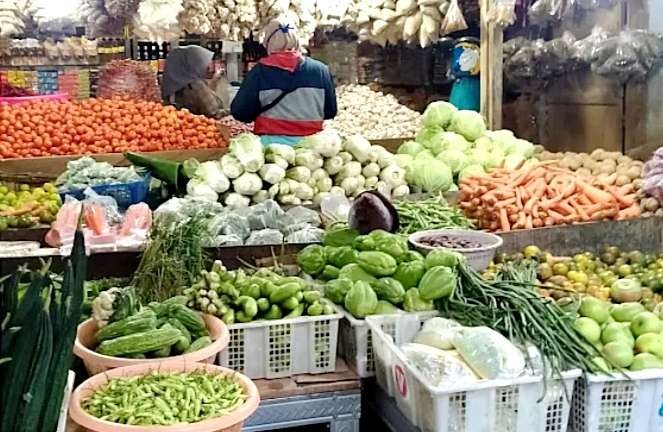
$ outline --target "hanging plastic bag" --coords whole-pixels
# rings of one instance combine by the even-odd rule
[[[450,4],[441,26],[441,32],[442,36],[458,31],[466,30],[468,27],[466,22],[462,11],[458,3],[458,0],[451,0]]]
[[[528,15],[533,24],[538,25],[545,25],[548,23],[558,21],[562,18],[564,12],[565,0],[539,0],[532,5],[528,11]]]
[[[575,42],[575,53],[577,62],[585,64],[589,64],[593,62],[595,58],[597,47],[604,41],[609,38],[608,32],[599,26],[595,26],[588,36]]]
[[[513,24],[516,20],[516,14],[515,10],[516,4],[516,0],[495,0],[495,1],[491,8],[489,9],[487,17],[488,22],[496,24],[498,27],[505,28]]]

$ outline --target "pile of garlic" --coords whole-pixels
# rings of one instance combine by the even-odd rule
[[[218,22],[218,16],[215,5],[217,1],[211,0],[183,0],[183,10],[179,15],[178,19],[182,30],[189,33],[202,34],[206,35],[212,33]]]
[[[99,37],[109,35],[118,34],[121,30],[124,20],[120,17],[113,17],[108,11],[104,0],[83,0],[79,8],[78,15],[81,17],[87,28],[87,34],[92,37]]]
[[[301,46],[308,46],[309,41],[312,37],[318,24],[317,17],[318,3],[314,0],[278,0],[271,2],[260,2],[258,9],[258,18],[259,28],[263,28],[273,19],[282,16],[296,29],[299,37]]]
[[[401,41],[412,43],[417,43],[422,47],[426,47],[448,32],[451,23],[445,22],[445,17],[452,4],[459,10],[456,0],[362,0],[358,5],[358,14],[355,22],[360,41],[369,41],[383,46],[387,43],[396,44]]]
[[[25,22],[30,16],[36,12],[31,0],[0,0],[0,37],[9,37],[22,35],[25,29]]]
[[[140,40],[147,40],[160,42],[172,39],[178,38],[181,32],[178,20],[178,15],[184,10],[182,0],[142,0],[138,7],[138,11],[134,16],[134,35]]]
[[[393,95],[374,91],[369,86],[359,85],[339,86],[337,90],[338,114],[333,120],[326,122],[325,126],[337,130],[341,136],[346,137],[359,134],[370,140],[379,139],[414,137],[420,125],[420,114],[399,103]]]

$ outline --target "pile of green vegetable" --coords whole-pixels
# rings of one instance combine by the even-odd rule
[[[146,358],[160,358],[193,352],[212,344],[207,327],[200,313],[192,310],[185,306],[187,298],[183,296],[177,296],[160,303],[154,302],[137,312],[116,321],[110,320],[104,325],[103,321],[98,323],[99,328],[95,334],[95,339],[98,344],[96,351],[103,355],[141,359]]]
[[[87,413],[102,420],[121,424],[146,426],[151,425],[170,425],[186,423],[194,423],[207,419],[224,416],[241,407],[246,402],[246,395],[241,385],[230,376],[203,371],[183,372],[163,372],[153,371],[143,376],[113,378],[98,389],[88,398],[82,401],[82,407]]]
[[[83,283],[86,272],[86,260],[83,236],[79,230],[75,236],[71,257],[64,262],[64,274],[60,276],[49,273],[48,268],[32,272],[22,269],[3,279],[0,285],[0,407],[0,431],[56,431],[69,370],[72,362],[72,351],[83,300]]]
[[[436,196],[425,199],[412,201],[395,201],[394,205],[398,213],[400,224],[399,232],[403,234],[410,234],[425,230],[442,229],[469,229],[473,228],[473,224],[459,208],[449,205],[446,201],[443,196]]]
[[[516,169],[537,162],[534,158],[535,146],[526,140],[516,138],[510,130],[488,131],[482,116],[477,112],[457,109],[447,102],[440,101],[429,104],[422,117],[422,128],[417,134],[415,141],[409,141],[401,145],[396,156],[396,162],[407,171],[406,178],[411,189],[427,192],[444,192],[458,189],[453,180],[484,173],[491,169],[503,166],[508,169]]]
[[[302,271],[314,277],[325,281],[325,297],[342,306],[355,317],[360,318],[373,314],[399,313],[401,308],[408,312],[434,310],[433,301],[450,295],[456,286],[456,275],[453,269],[460,257],[454,252],[442,250],[432,252],[425,258],[418,252],[409,250],[406,237],[380,230],[376,230],[367,235],[360,235],[353,237],[349,230],[341,229],[326,235],[322,245],[309,245],[298,254],[298,263]]]
[[[154,301],[162,301],[180,294],[183,287],[190,286],[205,265],[205,254],[203,246],[203,241],[208,231],[208,220],[204,214],[196,213],[191,216],[180,220],[156,217],[149,233],[149,241],[143,253],[132,283],[136,288],[138,296],[143,303],[148,303]]]
[[[227,324],[244,323],[261,319],[271,320],[285,318],[296,318],[304,315],[315,316],[333,314],[335,309],[310,282],[295,276],[284,276],[269,268],[261,268],[254,270],[243,269],[228,271],[221,261],[216,260],[209,271],[203,270],[197,282],[182,292],[187,296],[189,306],[219,317]]]

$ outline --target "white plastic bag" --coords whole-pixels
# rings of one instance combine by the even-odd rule
[[[495,0],[495,1],[491,8],[489,9],[487,19],[489,23],[494,23],[498,26],[504,28],[515,23],[516,17],[515,9],[516,5],[516,0]]]
[[[448,350],[453,349],[453,338],[456,332],[463,327],[455,321],[445,318],[435,317],[426,321],[415,337],[414,342],[420,344],[426,345],[443,350]]]
[[[425,376],[429,383],[435,386],[476,382],[478,378],[476,375],[455,351],[445,351],[425,345],[414,343],[408,343],[401,346],[401,349],[407,358],[409,362]]]
[[[466,22],[462,11],[458,3],[458,0],[451,0],[450,4],[441,26],[441,32],[442,36],[458,31],[466,30],[468,27]]]
[[[520,376],[525,371],[525,357],[521,351],[506,338],[499,333],[487,327],[466,327],[457,331],[453,339],[453,345],[466,363],[483,379],[508,379]]]

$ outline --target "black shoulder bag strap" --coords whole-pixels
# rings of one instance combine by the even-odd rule
[[[289,94],[295,91],[296,89],[297,88],[292,88],[287,90],[283,90],[281,94],[280,94],[272,101],[266,105],[261,107],[259,110],[259,114],[261,114],[267,111],[268,111],[276,106]]]

